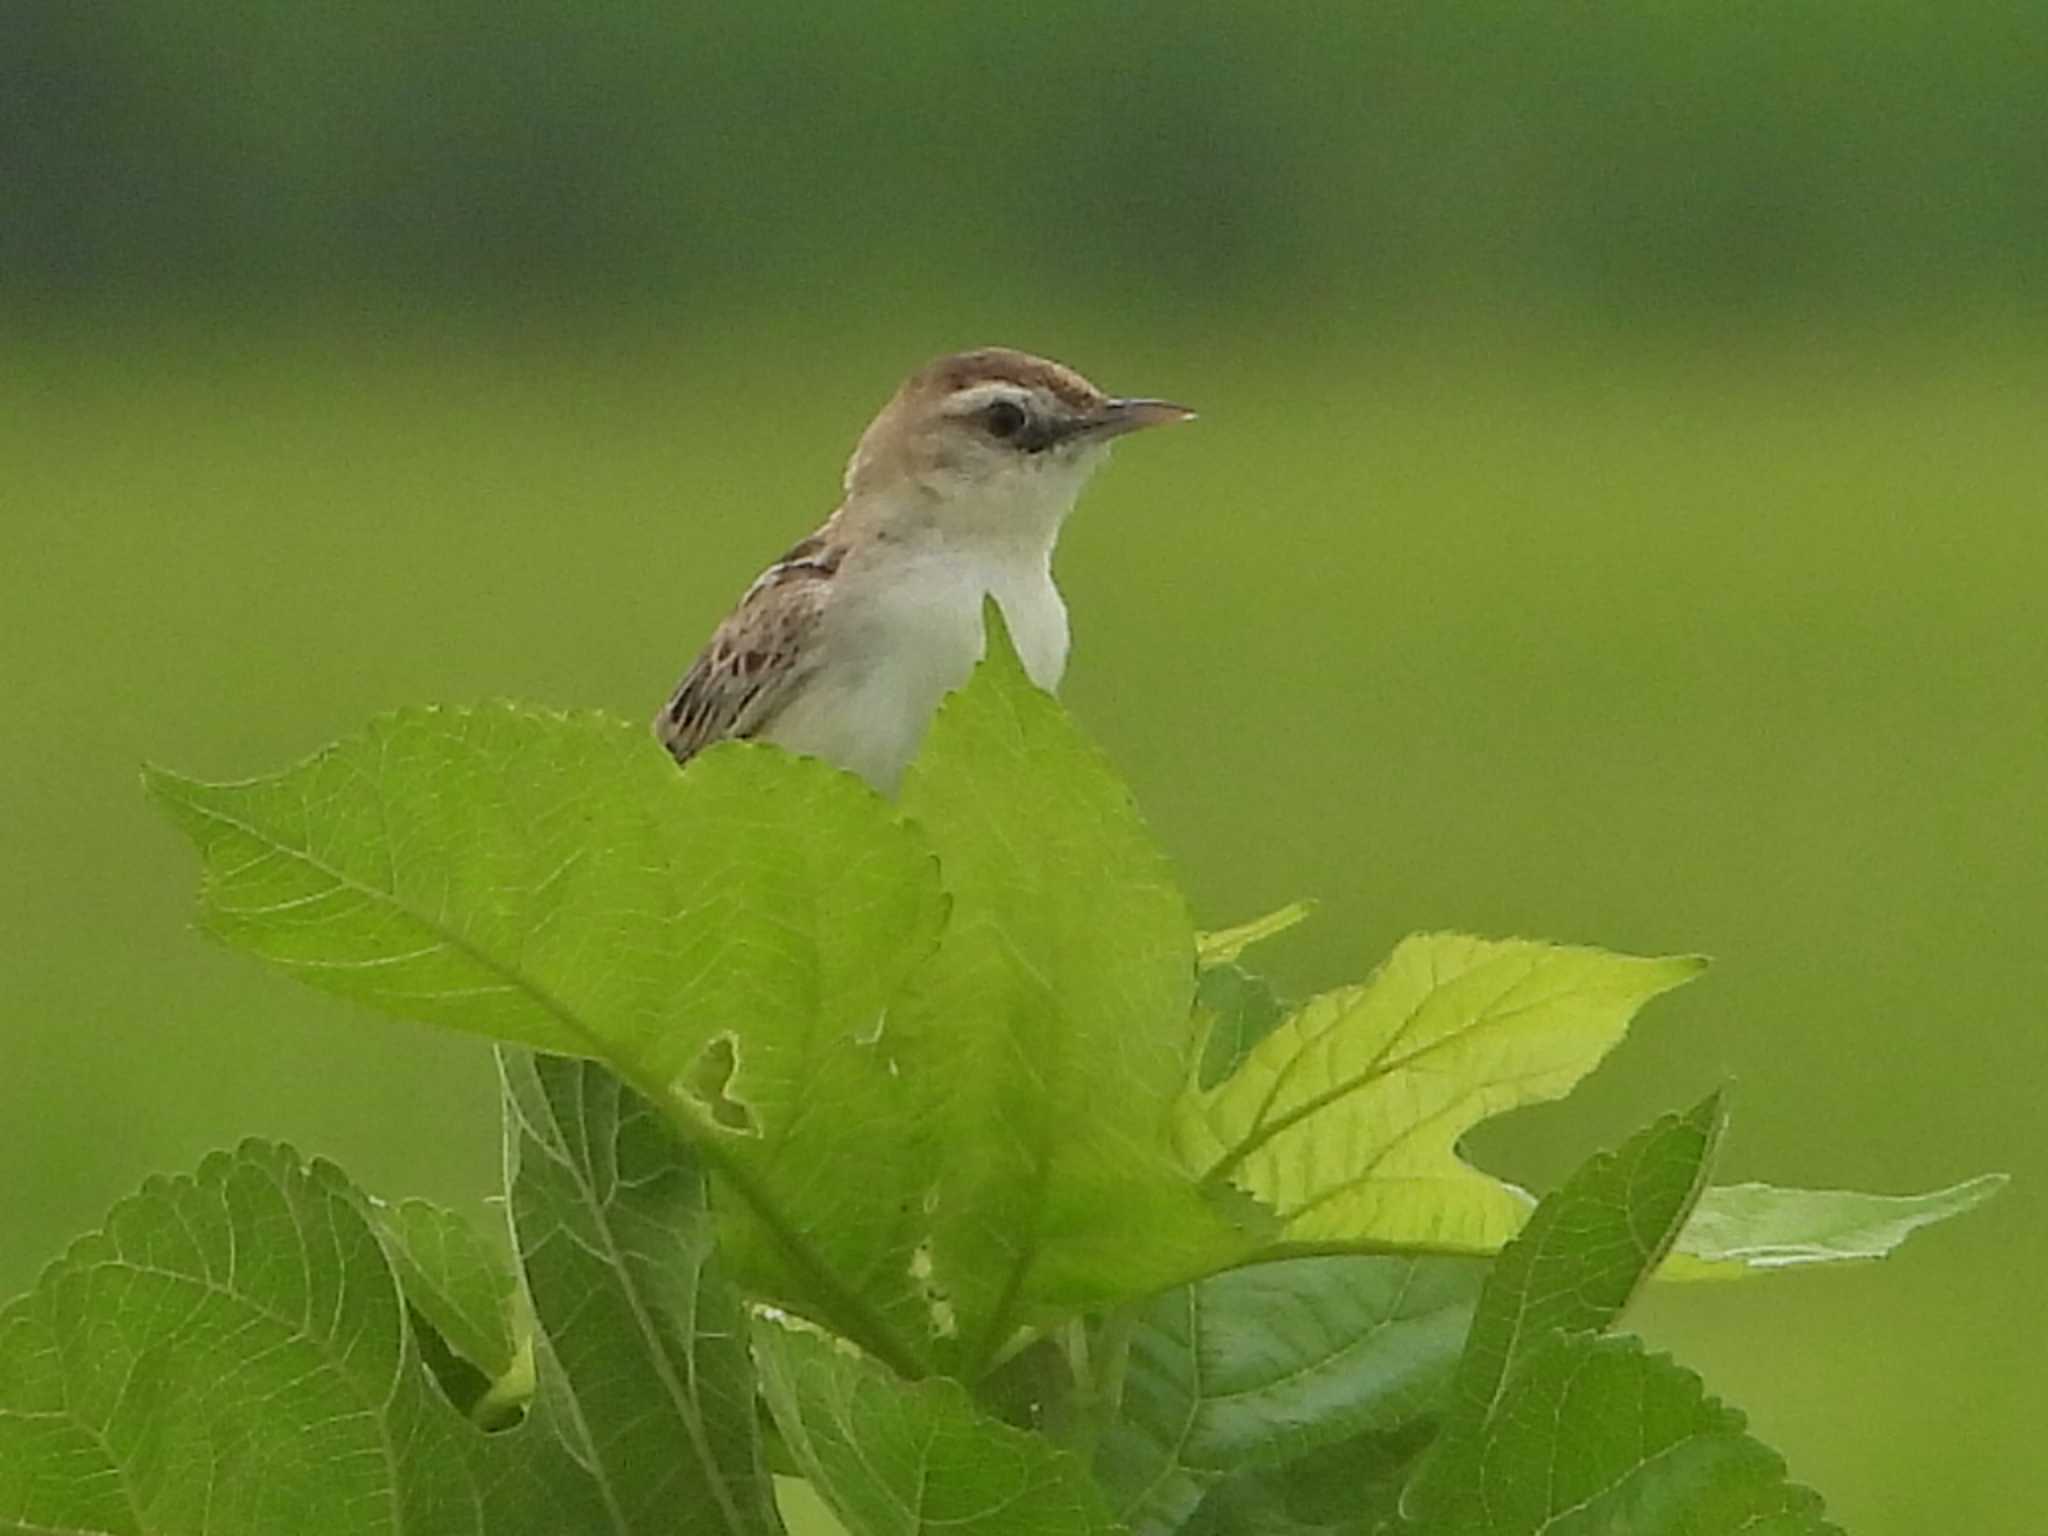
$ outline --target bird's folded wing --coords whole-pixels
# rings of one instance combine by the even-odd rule
[[[813,536],[794,548],[755,581],[734,611],[719,626],[654,722],[657,736],[680,764],[716,740],[755,738],[806,688],[816,671],[818,623],[829,601],[844,549]]]

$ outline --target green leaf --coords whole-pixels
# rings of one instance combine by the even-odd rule
[[[441,1397],[423,1367],[400,1291],[361,1196],[331,1164],[303,1165],[289,1148],[253,1142],[206,1158],[195,1176],[152,1180],[45,1271],[34,1291],[0,1311],[0,1506],[25,1527],[137,1536],[272,1536],[404,1531],[410,1536],[539,1536],[544,1531],[603,1529],[594,1487],[564,1454],[544,1413],[506,1434],[483,1436]]]
[[[1919,1228],[1963,1214],[1990,1199],[2008,1183],[2006,1175],[1989,1173],[1941,1190],[1911,1196],[1886,1196],[1854,1192],[1792,1189],[1754,1183],[1715,1187],[1705,1191],[1676,1244],[1676,1252],[1660,1272],[1660,1278],[1725,1277],[1808,1264],[1879,1259],[1889,1254]]]
[[[500,1257],[462,1216],[419,1199],[409,1199],[395,1206],[372,1201],[373,1215],[408,1302],[429,1322],[452,1351],[491,1381],[512,1371],[517,1347],[511,1319],[517,1281]]]
[[[1235,962],[1249,948],[1296,926],[1312,916],[1316,905],[1313,901],[1299,900],[1262,916],[1231,928],[1197,935],[1197,956],[1201,967],[1206,968]]]
[[[1261,1264],[1220,1274],[1158,1296],[1138,1313],[1124,1379],[1121,1411],[1099,1445],[1095,1468],[1120,1518],[1139,1534],[1177,1530],[1210,1487],[1247,1467],[1284,1461],[1336,1441],[1398,1430],[1436,1409],[1460,1355],[1485,1267],[1478,1260],[1340,1256]]]
[[[1370,1432],[1325,1446],[1279,1466],[1256,1466],[1227,1477],[1209,1493],[1185,1527],[1186,1536],[1391,1536],[1400,1529],[1399,1503],[1406,1476],[1436,1430],[1434,1420],[1421,1417],[1392,1430]]]
[[[1657,1536],[1842,1536],[1824,1517],[1819,1496],[1787,1481],[1781,1457],[1744,1433],[1744,1415],[1704,1393],[1698,1377],[1661,1356],[1646,1356],[1638,1339],[1552,1332],[1532,1343],[1498,1398],[1485,1439],[1466,1442],[1427,1469],[1444,1502],[1419,1524],[1422,1536],[1599,1536],[1614,1532]]]
[[[1554,1194],[1546,1198],[1494,1264],[1482,1291],[1453,1387],[1453,1431],[1488,1424],[1503,1385],[1522,1353],[1551,1331],[1598,1332],[1616,1320],[1667,1253],[1705,1185],[1724,1122],[1718,1093],[1683,1115],[1665,1116],[1614,1151],[1593,1156]]]
[[[1171,872],[1120,781],[1052,698],[1029,683],[991,603],[988,653],[969,686],[943,704],[902,791],[902,805],[936,846],[953,913],[939,948],[891,1010],[882,1043],[895,1048],[933,1144],[925,1209],[935,1331],[972,1376],[1019,1325],[1188,1280],[1247,1252],[1251,1241],[1179,1166],[1170,1141],[1170,1117],[1198,1049],[1191,1009],[1195,970],[1192,926]]]
[[[654,1109],[598,1064],[507,1051],[501,1055],[512,1224],[540,1337],[542,1378],[564,1435],[604,1492],[614,1530],[731,1536],[780,1532],[760,1442],[742,1304],[718,1268],[704,1171]]]
[[[784,1438],[813,1485],[851,1536],[922,1536],[935,1530],[961,1536],[1103,1536],[1117,1528],[1078,1459],[1037,1436],[984,1417],[958,1382],[942,1378],[906,1384],[852,1346],[775,1314],[755,1318],[752,1337],[764,1395]]]
[[[1196,995],[1197,1029],[1204,1042],[1197,1083],[1201,1090],[1211,1090],[1233,1072],[1253,1048],[1283,1022],[1288,1011],[1264,980],[1231,962],[1204,969],[1198,979]]]
[[[1621,1038],[1632,1015],[1645,1001],[1694,977],[1705,963],[1697,958],[1644,959],[1518,940],[1488,941],[1455,934],[1406,939],[1370,981],[1315,998],[1258,1043],[1233,1075],[1212,1091],[1190,1090],[1175,1122],[1183,1158],[1210,1183],[1230,1181],[1275,1208],[1286,1240],[1303,1244],[1372,1243],[1455,1253],[1493,1251],[1512,1235],[1528,1212],[1526,1195],[1471,1168],[1456,1155],[1457,1140],[1475,1123],[1518,1105],[1563,1095]]]
[[[906,1364],[929,1302],[913,1275],[913,1210],[927,1183],[928,1152],[908,1134],[907,1096],[878,1029],[888,1002],[935,942],[943,904],[928,847],[859,781],[817,762],[739,743],[711,748],[680,773],[643,731],[599,718],[495,708],[405,712],[273,779],[215,787],[153,772],[150,789],[199,844],[206,869],[201,921],[212,934],[278,963],[303,980],[392,1012],[550,1050],[606,1059],[669,1117],[692,1129],[740,1197],[731,1234],[734,1258],[761,1293],[821,1313]]]
[[[1404,1496],[1403,1511],[1428,1536],[1568,1536],[1626,1529],[1633,1536],[1717,1536],[1720,1532],[1824,1533],[1818,1496],[1786,1483],[1782,1460],[1743,1433],[1742,1416],[1703,1395],[1697,1378],[1666,1360],[1644,1356],[1637,1341],[1600,1338],[1668,1252],[1703,1189],[1723,1122],[1718,1094],[1683,1115],[1664,1117],[1616,1150],[1591,1159],[1539,1208],[1495,1264],[1482,1292],[1453,1388],[1446,1427]]]

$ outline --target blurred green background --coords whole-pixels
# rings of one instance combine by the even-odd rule
[[[188,933],[194,862],[137,793],[142,758],[217,777],[269,771],[394,704],[503,695],[647,716],[752,572],[829,510],[843,453],[901,373],[936,351],[997,340],[1059,355],[1113,388],[1192,401],[1199,425],[1130,446],[1086,502],[1061,552],[1078,642],[1066,697],[1124,769],[1212,925],[1314,893],[1323,912],[1266,960],[1296,990],[1359,976],[1405,930],[1445,926],[1719,956],[1710,978],[1661,1004],[1571,1105],[1523,1114],[1476,1139],[1488,1164],[1541,1186],[1594,1146],[1732,1076],[1737,1122],[1722,1176],[1906,1191],[2008,1168],[2008,1196],[1879,1267],[1653,1295],[1641,1325],[1737,1404],[1858,1534],[2042,1531],[2048,1151],[2038,1107],[2048,1068],[2048,540],[2048,312],[2048,21],[2037,2],[1246,5],[603,5],[12,0],[0,13],[0,581],[10,698],[0,724],[7,861],[0,1001],[0,1291],[11,1291],[140,1177],[252,1132],[334,1156],[375,1190],[480,1201],[496,1164],[492,1070],[483,1046],[362,1015],[209,948]]]

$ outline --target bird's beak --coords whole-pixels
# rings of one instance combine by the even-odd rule
[[[1120,398],[1109,400],[1088,418],[1084,430],[1089,437],[1105,439],[1150,427],[1186,421],[1195,417],[1196,412],[1184,406],[1163,400],[1148,398]]]

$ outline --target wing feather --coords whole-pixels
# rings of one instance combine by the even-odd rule
[[[717,740],[753,738],[766,729],[810,683],[816,672],[815,634],[846,550],[815,535],[801,543],[759,576],[699,654],[654,722],[655,733],[680,764]]]

